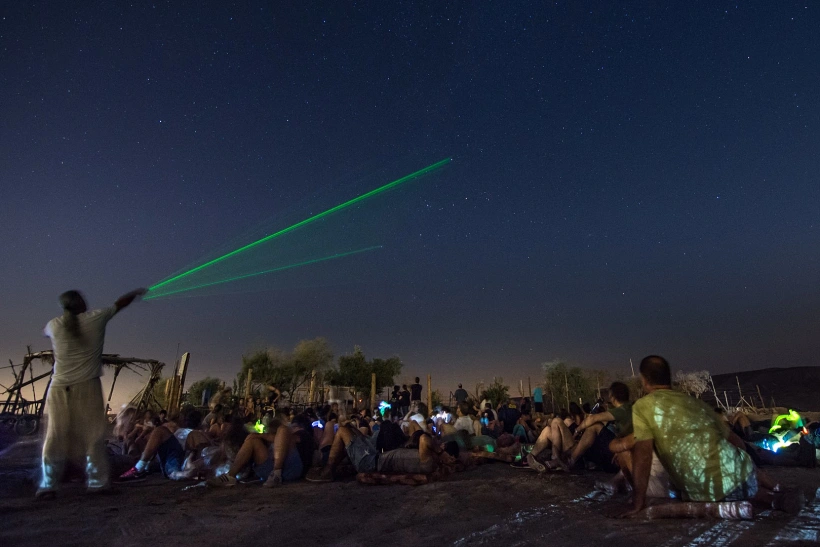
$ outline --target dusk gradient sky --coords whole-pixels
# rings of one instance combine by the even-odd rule
[[[296,220],[450,156],[449,166],[361,211],[355,237],[385,245],[381,250],[303,268],[304,275],[266,278],[204,296],[139,302],[110,322],[105,352],[159,359],[172,365],[177,346],[192,353],[190,380],[212,375],[231,381],[245,352],[270,345],[290,350],[301,338],[327,337],[338,356],[359,344],[370,358],[397,355],[405,362],[405,378],[430,373],[445,394],[459,381],[541,379],[540,363],[557,358],[582,366],[628,370],[628,360],[659,352],[677,368],[719,372],[820,363],[820,6],[810,2],[275,2],[250,0],[178,2],[7,2],[0,4],[0,280],[0,357],[20,362],[27,344],[47,350],[41,328],[60,311],[56,298],[64,289],[82,289],[92,306],[110,305],[122,292],[149,285],[251,233]],[[305,244],[329,250],[345,237],[343,228],[304,232]]]

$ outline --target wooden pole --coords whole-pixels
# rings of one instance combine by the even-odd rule
[[[533,396],[532,390],[531,379],[532,378],[528,377],[528,391],[530,400],[532,400]]]
[[[567,407],[567,411],[569,411],[570,401],[569,397],[568,382],[567,375],[565,372],[565,383],[566,393]]]
[[[763,398],[758,384],[756,387],[760,400],[761,400],[762,408],[764,408],[766,407],[765,402]]]
[[[253,369],[249,367],[246,379],[245,392],[245,396],[246,400],[252,396],[251,391],[252,387],[252,383]]]
[[[376,405],[376,373],[371,373],[371,387],[370,406],[370,410],[374,409]]]
[[[632,373],[632,377],[634,378],[635,377],[634,366],[631,358],[629,359]]]
[[[432,410],[432,389],[431,376],[429,373],[427,376],[427,403],[428,412],[429,414]]]
[[[309,387],[308,399],[308,403],[311,404],[314,402],[315,394],[316,382],[317,374],[315,369],[311,373]]]

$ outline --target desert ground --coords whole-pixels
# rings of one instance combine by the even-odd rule
[[[431,545],[472,546],[581,545],[633,546],[738,545],[749,546],[815,544],[820,536],[820,469],[767,467],[771,475],[786,486],[802,488],[810,502],[797,517],[766,510],[753,521],[691,520],[621,520],[607,517],[625,504],[625,497],[602,502],[587,499],[595,481],[608,477],[599,473],[568,474],[561,472],[540,475],[532,471],[516,470],[503,463],[488,463],[425,486],[364,486],[351,479],[326,484],[292,483],[273,491],[254,484],[216,490],[190,483],[169,482],[157,474],[142,483],[115,487],[111,494],[89,496],[80,482],[66,484],[56,500],[38,501],[33,498],[38,461],[39,439],[29,438],[22,440],[7,439],[0,455],[0,544],[4,546],[31,545],[78,545],[246,546],[267,544],[286,545]]]

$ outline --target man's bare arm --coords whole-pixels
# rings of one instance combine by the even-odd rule
[[[601,413],[595,414],[591,414],[585,417],[583,421],[576,430],[576,432],[582,431],[587,428],[597,423],[605,423],[610,422],[615,420],[614,416],[610,412],[606,411]]]
[[[147,293],[149,291],[145,288],[139,288],[123,295],[117,299],[114,305],[117,311],[117,312],[131,304],[136,297],[141,296]]]
[[[634,490],[633,494],[634,500],[633,510],[623,516],[633,516],[645,508],[646,500],[646,495],[651,469],[654,446],[654,441],[650,439],[636,442],[633,452],[633,472]]]

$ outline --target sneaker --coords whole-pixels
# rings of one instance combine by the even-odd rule
[[[39,500],[50,500],[56,498],[58,492],[54,489],[48,488],[38,488],[35,494],[35,498]]]
[[[217,487],[229,487],[237,485],[237,479],[227,474],[221,474],[207,481],[208,486]]]
[[[526,459],[521,459],[523,460],[513,462],[509,464],[512,468],[516,469],[527,470],[532,470],[532,468],[528,463]]]
[[[540,473],[544,473],[547,469],[545,465],[538,461],[537,461],[536,457],[529,453],[526,458],[528,464],[530,468]]]
[[[282,479],[281,475],[278,475],[272,472],[269,476],[267,480],[264,482],[263,487],[270,488],[274,488],[282,485]]]
[[[132,468],[121,475],[113,482],[118,483],[116,484],[141,482],[147,479],[148,471],[139,471],[136,467],[132,467]]]
[[[333,474],[329,467],[325,467],[320,469],[313,468],[307,475],[305,479],[311,482],[333,482]]]

